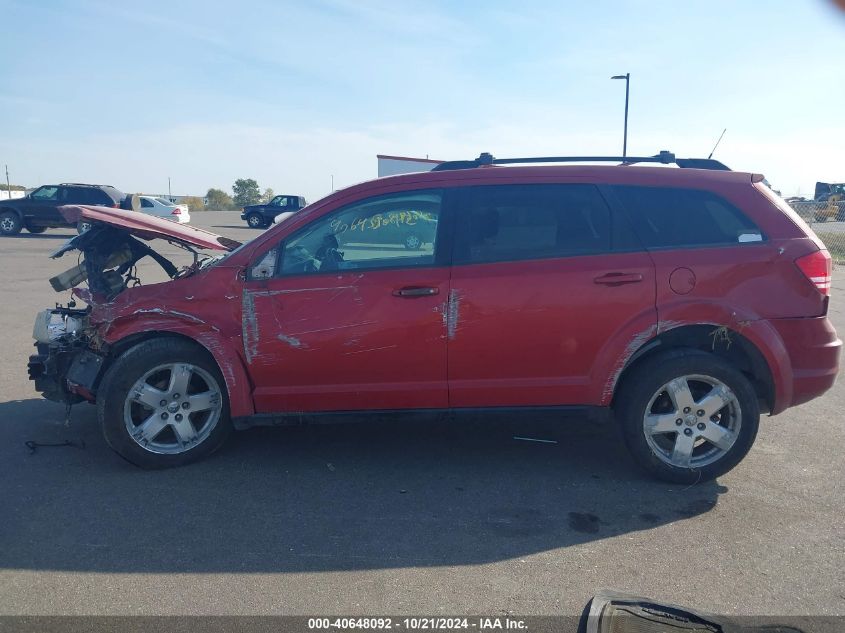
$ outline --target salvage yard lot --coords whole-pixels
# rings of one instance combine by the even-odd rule
[[[183,469],[146,473],[122,461],[103,444],[91,405],[74,406],[68,428],[63,407],[40,399],[26,378],[26,360],[32,349],[31,326],[36,312],[68,297],[52,292],[47,279],[76,263],[73,255],[54,262],[47,257],[72,232],[53,229],[42,235],[0,239],[0,329],[3,333],[0,393],[0,614],[503,614],[577,614],[594,592],[609,587],[725,614],[845,615],[844,487],[845,389],[841,380],[827,396],[773,418],[763,418],[755,448],[734,471],[714,482],[684,488],[654,481],[637,472],[611,426],[542,420],[518,426],[505,420],[428,425],[390,423],[254,430],[239,434],[215,457]],[[233,213],[193,213],[194,224],[242,241],[258,235]],[[845,333],[845,273],[836,271],[830,311],[835,327]],[[73,442],[77,447],[43,447],[30,454],[25,441],[45,443]],[[514,435],[557,441],[553,443],[516,441]]]

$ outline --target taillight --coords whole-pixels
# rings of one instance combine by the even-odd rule
[[[172,212],[172,215],[181,215],[181,211],[179,208],[175,208]]]
[[[823,295],[830,295],[832,276],[832,260],[827,250],[820,250],[813,253],[801,257],[795,260],[796,264],[809,281],[814,284]]]
[[[119,203],[115,203],[111,206],[114,208],[120,208],[120,207]]]

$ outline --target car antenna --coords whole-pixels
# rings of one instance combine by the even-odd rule
[[[726,127],[719,137],[708,157],[708,159],[711,159],[715,151],[722,139],[726,131]]]

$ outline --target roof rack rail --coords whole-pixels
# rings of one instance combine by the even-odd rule
[[[469,169],[491,165],[572,162],[615,162],[624,165],[643,163],[675,164],[682,168],[691,168],[730,171],[728,167],[719,161],[713,159],[697,158],[676,158],[674,153],[664,150],[653,156],[641,157],[596,156],[571,156],[508,158],[496,159],[489,153],[482,153],[476,160],[448,161],[435,166],[432,171],[439,171]]]

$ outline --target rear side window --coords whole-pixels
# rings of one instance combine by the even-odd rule
[[[613,190],[629,213],[636,232],[647,248],[665,248],[732,244],[763,241],[762,231],[730,202],[708,191],[691,189],[624,186],[613,186]]]
[[[587,184],[485,185],[468,189],[464,201],[457,210],[457,227],[454,259],[455,263],[474,263],[552,258],[603,253],[611,249],[611,224],[610,211],[595,186]]]

